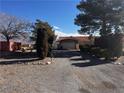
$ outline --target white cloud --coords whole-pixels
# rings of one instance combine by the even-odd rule
[[[53,26],[53,29],[55,30],[59,30],[61,29],[57,26]]]
[[[55,35],[60,36],[67,36],[67,34],[58,30],[55,30]]]

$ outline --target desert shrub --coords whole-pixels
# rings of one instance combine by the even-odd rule
[[[88,45],[79,45],[80,51],[86,53],[88,53],[90,50],[90,46]]]
[[[119,57],[122,55],[123,42],[122,41],[123,35],[121,34],[111,34],[103,37],[99,37],[95,39],[95,45],[96,47],[100,47],[100,48],[105,50],[101,52],[100,51],[100,55],[101,55],[107,58],[108,56],[108,58]]]
[[[99,53],[100,53],[100,57],[104,57],[106,59],[110,59],[111,57],[110,51],[109,53],[107,49],[101,49]]]
[[[123,35],[121,34],[110,34],[108,35],[103,37],[99,37],[95,38],[95,42],[93,43],[96,43],[92,46],[86,45],[80,45],[80,51],[85,53],[89,53],[98,57],[103,57],[107,59],[110,59],[115,57],[119,58],[122,54],[123,42],[122,41]]]
[[[113,42],[109,44],[111,44],[110,47],[111,52],[113,57],[120,57],[122,54],[123,44],[122,40],[123,36],[122,34],[117,34],[113,35],[113,37],[110,42]]]
[[[98,50],[99,52],[99,47],[92,47],[91,50],[92,55],[93,54],[97,54]]]

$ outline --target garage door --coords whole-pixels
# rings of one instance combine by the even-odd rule
[[[61,42],[62,49],[76,49],[76,45],[75,41],[63,41],[65,42]]]

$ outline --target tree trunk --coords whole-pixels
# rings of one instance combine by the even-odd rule
[[[8,36],[6,36],[7,44],[7,48],[6,46],[8,52],[9,50],[10,52],[10,40]]]
[[[106,36],[107,34],[106,26],[106,22],[105,15],[103,17],[102,24],[101,33],[100,31],[101,36]]]

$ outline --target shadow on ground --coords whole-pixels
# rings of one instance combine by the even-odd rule
[[[76,56],[80,56],[80,52],[75,50],[71,51],[73,50],[54,50],[53,53],[53,57],[56,58],[68,58]]]
[[[21,64],[35,61],[40,60],[39,57],[38,59],[35,52],[24,52],[26,53],[18,52],[7,52],[9,53],[5,55],[1,54],[0,58],[2,58],[0,61],[0,65],[4,65],[17,64]],[[2,61],[2,59],[3,59],[3,60]]]
[[[76,62],[71,64],[74,66],[79,67],[86,67],[93,66],[107,64],[112,62],[109,60],[105,60],[95,57],[91,56],[87,54],[82,54],[82,57],[80,58],[73,58],[69,60]],[[80,62],[79,63],[79,61],[80,61]],[[77,62],[78,62],[78,63],[77,64]]]
[[[1,51],[0,58],[9,59],[16,59],[29,58],[36,58],[37,57],[36,52],[2,52]]]
[[[38,58],[34,59],[25,59],[21,60],[23,59],[15,60],[5,60],[0,62],[0,65],[7,65],[18,64],[22,64],[31,62],[39,60]]]
[[[6,56],[4,55],[0,56],[0,58],[6,59],[1,61],[0,59],[0,65],[3,65],[16,64],[26,63],[35,61],[39,60],[41,60],[37,58],[36,53],[37,52],[24,52],[26,53],[18,52],[11,52]],[[80,52],[79,51],[65,50],[54,50],[53,52],[53,56],[51,57],[58,58],[68,58],[76,56],[80,56]]]

